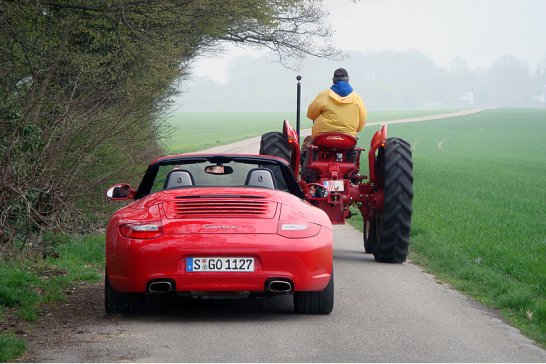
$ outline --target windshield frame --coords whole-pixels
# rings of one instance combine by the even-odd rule
[[[288,192],[302,199],[304,198],[304,194],[287,162],[278,158],[266,156],[238,155],[185,155],[183,156],[171,156],[160,158],[151,163],[145,172],[135,196],[135,200],[140,199],[150,194],[157,175],[162,166],[202,163],[220,164],[233,162],[249,164],[254,164],[258,167],[259,165],[264,166],[270,165],[279,167],[285,180],[286,184],[288,188]],[[201,188],[206,188],[208,187],[195,186]]]

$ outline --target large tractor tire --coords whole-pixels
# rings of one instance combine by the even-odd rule
[[[270,132],[263,135],[261,139],[260,146],[259,154],[264,155],[269,155],[278,157],[282,158],[289,162],[291,161],[291,150],[288,141],[286,137],[283,133],[279,132]]]
[[[110,315],[116,314],[135,315],[143,313],[145,309],[145,295],[143,294],[120,293],[114,290],[109,281],[108,275],[106,272],[104,290],[105,300],[105,312]]]
[[[374,236],[377,240],[373,248],[373,253],[376,261],[387,263],[403,263],[407,257],[410,237],[413,191],[413,166],[411,149],[409,143],[399,138],[388,138],[386,143],[383,166],[379,172],[384,181],[384,212],[376,216],[376,223],[373,229],[370,229],[370,233],[375,229]]]
[[[294,293],[294,309],[296,313],[309,314],[329,314],[333,311],[334,301],[334,276],[332,272],[330,280],[327,286],[324,290],[316,292],[312,291],[302,291]]]

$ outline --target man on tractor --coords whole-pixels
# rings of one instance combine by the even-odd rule
[[[312,101],[308,108],[307,117],[313,121],[312,136],[314,138],[319,134],[330,132],[338,132],[351,135],[356,138],[358,133],[362,130],[365,124],[366,120],[367,111],[361,98],[353,89],[349,83],[349,79],[348,72],[343,68],[339,68],[334,71],[333,84],[330,88],[323,91]]]
[[[357,133],[361,131],[365,125],[366,119],[367,111],[361,97],[355,92],[349,83],[349,79],[348,72],[343,68],[336,69],[332,80],[333,84],[330,88],[320,92],[316,98],[312,101],[308,108],[307,117],[313,121],[312,135],[305,138],[302,144],[302,175],[307,175],[307,171],[305,158],[306,158],[309,145],[318,135],[333,132],[341,133],[349,135],[356,139],[358,138]],[[354,162],[356,155],[354,151],[349,151],[346,156],[346,160]]]

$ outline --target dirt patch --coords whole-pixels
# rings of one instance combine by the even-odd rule
[[[394,120],[376,122],[372,122],[365,124],[370,126],[373,125],[389,124],[410,123],[426,121],[430,121],[439,120],[457,117],[461,117],[476,114],[486,110],[491,110],[496,108],[494,107],[488,107],[490,108],[467,109],[454,112],[433,115],[429,115],[413,118],[398,119]]]
[[[103,282],[78,282],[70,289],[66,291],[67,299],[63,302],[57,302],[43,306],[39,320],[32,325],[21,323],[26,329],[22,336],[26,338],[28,346],[26,354],[20,358],[17,362],[30,362],[43,361],[39,354],[41,351],[56,348],[63,348],[81,342],[79,337],[86,333],[86,328],[97,324],[104,320],[109,321],[116,320],[116,317],[107,316],[103,308]]]
[[[0,333],[12,332],[19,336],[26,337],[32,328],[32,324],[22,319],[15,314],[15,308],[6,308],[3,314],[4,318],[3,321],[0,321]]]

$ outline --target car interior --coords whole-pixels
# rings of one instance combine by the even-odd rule
[[[150,165],[135,196],[138,199],[148,194],[161,191],[181,188],[202,187],[259,187],[287,192],[303,198],[303,193],[296,180],[293,176],[288,166],[283,166],[280,162],[273,160],[267,160],[255,157],[234,157],[217,156],[209,157],[193,156],[189,158],[174,158]]]

